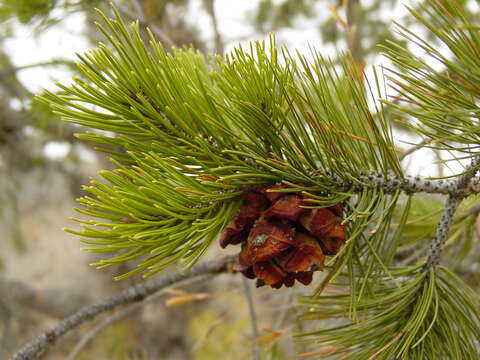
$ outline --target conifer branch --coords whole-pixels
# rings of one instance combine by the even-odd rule
[[[399,155],[399,161],[403,161],[405,158],[418,150],[419,150],[425,147],[425,145],[426,145],[433,142],[433,140],[428,138],[425,138],[417,144],[404,151],[404,152]]]
[[[76,358],[84,348],[96,335],[115,322],[123,319],[134,312],[139,310],[149,303],[164,295],[168,290],[177,289],[198,282],[202,282],[213,276],[210,274],[207,275],[183,280],[168,287],[164,288],[136,303],[132,304],[118,312],[107,318],[94,327],[80,339],[68,356],[65,360],[75,360]]]
[[[259,336],[255,306],[253,299],[252,293],[250,288],[250,284],[247,278],[243,277],[242,280],[247,301],[252,331],[252,335],[254,340],[258,338]],[[260,360],[260,345],[256,342],[253,346],[253,360]]]
[[[126,16],[132,19],[138,19],[139,22],[147,27],[152,30],[152,31],[160,40],[164,44],[166,48],[170,48],[175,46],[175,42],[171,39],[169,35],[153,23],[149,23],[145,17],[141,4],[137,1],[132,1],[132,4],[135,10],[136,14],[132,14],[129,10],[117,2],[115,3],[115,7]],[[114,3],[108,0],[106,0],[111,4]]]
[[[403,179],[394,175],[385,175],[371,170],[368,174],[362,173],[358,176],[359,183],[343,179],[336,175],[327,176],[333,181],[342,184],[345,189],[355,188],[362,189],[366,186],[364,185],[381,188],[388,193],[392,193],[399,190],[408,194],[419,193],[423,192],[433,194],[440,194],[464,197],[470,195],[476,194],[480,192],[480,178],[471,176],[466,179],[462,177],[463,186],[458,186],[459,179],[455,178],[449,179],[433,179],[417,176],[408,175]]]
[[[455,180],[452,185],[454,191],[449,196],[446,202],[443,214],[437,229],[435,238],[430,246],[427,261],[425,267],[427,270],[435,266],[439,263],[441,251],[446,239],[453,220],[453,217],[462,199],[467,196],[461,191],[470,184],[472,179],[475,175],[476,171],[468,171],[475,168],[480,164],[480,157],[475,157],[470,165],[466,170],[466,172]]]
[[[49,348],[53,347],[60,338],[67,333],[85,322],[93,319],[103,313],[129,303],[141,302],[147,297],[166,287],[184,280],[193,278],[208,274],[216,274],[228,272],[229,265],[233,264],[235,257],[227,256],[216,261],[212,261],[197,265],[188,272],[178,271],[156,279],[135,285],[103,300],[95,304],[86,306],[62,321],[58,325],[39,336],[31,342],[26,344],[16,353],[11,358],[11,360],[28,360],[41,358]]]

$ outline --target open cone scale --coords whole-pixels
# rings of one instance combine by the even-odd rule
[[[220,244],[223,249],[230,244],[234,245],[241,244],[242,248],[238,256],[238,263],[234,265],[234,270],[241,272],[247,277],[252,279],[257,278],[257,286],[268,285],[274,288],[279,288],[283,285],[289,287],[293,286],[296,280],[305,285],[311,284],[314,270],[323,270],[324,266],[325,255],[335,255],[346,240],[344,227],[341,222],[343,217],[343,209],[339,204],[324,208],[307,209],[303,206],[309,205],[306,194],[301,193],[274,191],[288,189],[285,185],[272,186],[252,189],[245,194],[244,202],[230,223],[223,231],[220,237]]]

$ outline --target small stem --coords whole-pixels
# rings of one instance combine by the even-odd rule
[[[117,2],[115,6],[120,12],[131,19],[137,18],[140,23],[146,26],[152,30],[152,31],[166,47],[170,48],[175,45],[174,41],[168,36],[168,34],[161,30],[159,27],[152,23],[149,23],[145,17],[140,4],[136,0],[133,4],[138,15],[133,14],[127,9]],[[111,0],[106,0],[109,1]]]
[[[461,200],[458,196],[449,196],[446,202],[442,216],[438,226],[437,226],[435,238],[432,243],[431,243],[425,268],[426,270],[431,268],[439,263],[441,251],[447,239],[448,233],[452,223],[454,215],[459,204]]]
[[[258,338],[259,336],[256,313],[253,299],[248,280],[244,277],[242,277],[242,280],[248,305],[249,313],[251,321],[252,335],[254,340]],[[254,352],[253,359],[255,360],[260,360],[260,344],[253,344],[253,351]]]
[[[399,161],[402,161],[406,157],[420,149],[424,148],[424,146],[434,141],[434,139],[423,139],[421,142],[414,146],[408,149],[400,155],[399,156]]]
[[[218,22],[215,10],[215,0],[204,0],[204,5],[208,14],[209,14],[212,23],[213,33],[214,31],[215,49],[215,53],[223,56],[224,54],[224,44],[220,31],[219,32]]]
[[[77,312],[61,321],[57,326],[45,332],[29,343],[25,344],[22,348],[11,357],[11,360],[23,360],[38,359],[42,357],[49,348],[53,347],[58,340],[67,333],[85,322],[93,319],[103,313],[114,309],[122,305],[143,301],[147,297],[166,287],[170,286],[184,280],[201,276],[208,274],[215,274],[224,273],[228,271],[230,265],[234,263],[236,257],[232,256],[228,256],[218,260],[196,265],[188,272],[181,271],[175,272],[153,280],[140,283],[124,290],[97,303],[83,307]]]
[[[348,26],[346,35],[348,47],[357,65],[363,65],[364,61],[363,57],[364,57],[362,46],[362,38],[360,18],[360,13],[361,9],[359,0],[345,0],[344,5],[346,14],[346,18]]]
[[[466,170],[464,174],[457,178],[454,182],[452,187],[452,191],[447,199],[442,216],[436,230],[436,235],[430,246],[430,247],[425,267],[425,271],[439,264],[442,249],[447,239],[454,215],[460,203],[465,196],[462,192],[470,183],[472,179],[475,175],[477,171],[468,171],[476,167],[480,164],[480,157],[476,157],[472,161],[470,165]]]
[[[480,178],[471,176],[467,178],[462,177],[464,185],[458,187],[458,178],[433,180],[417,176],[406,176],[404,179],[394,175],[386,175],[372,171],[367,174],[361,173],[356,177],[361,183],[357,183],[350,180],[346,180],[335,174],[325,174],[322,178],[317,180],[324,182],[326,178],[342,186],[346,189],[357,189],[361,190],[365,189],[365,185],[379,188],[383,188],[386,193],[393,193],[399,190],[409,194],[424,192],[426,193],[452,195],[464,197],[470,195],[480,193]]]
[[[179,288],[199,281],[203,281],[210,276],[206,275],[199,278],[193,278],[184,280],[172,285],[172,286],[165,288],[147,297],[139,303],[135,303],[105,319],[85,334],[75,346],[66,359],[67,360],[74,360],[77,356],[88,343],[92,339],[105,328],[115,322],[124,318],[130,314],[144,307],[148,303],[165,294],[167,290]]]
[[[9,67],[1,69],[0,70],[0,78],[1,78],[8,75],[16,73],[23,70],[30,69],[38,67],[55,66],[61,65],[66,66],[71,66],[76,63],[75,62],[70,60],[64,59],[55,59],[57,60],[53,60],[35,63],[13,67]]]

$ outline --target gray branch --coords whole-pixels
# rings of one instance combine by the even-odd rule
[[[452,189],[446,201],[442,216],[436,230],[436,235],[430,246],[425,269],[429,269],[439,263],[441,251],[447,239],[454,215],[462,199],[469,194],[469,192],[465,193],[465,189],[470,189],[476,171],[469,171],[480,164],[480,157],[478,157],[473,159],[471,165],[466,170],[464,174],[455,179],[451,185]]]
[[[416,145],[415,145],[408,149],[400,155],[399,156],[399,161],[401,161],[405,159],[406,157],[415,152],[418,150],[423,149],[425,146],[426,145],[434,141],[434,139],[426,138]]]
[[[471,172],[455,178],[449,179],[443,179],[433,180],[417,176],[407,176],[403,179],[394,175],[384,175],[373,171],[367,174],[359,174],[357,183],[350,180],[346,180],[336,175],[326,174],[325,176],[334,182],[340,184],[346,189],[354,188],[363,189],[367,186],[372,187],[382,188],[388,193],[392,193],[399,190],[409,194],[424,192],[434,194],[442,194],[463,197],[474,194],[480,193],[480,178],[474,177],[474,173]],[[462,186],[457,186],[461,180]]]
[[[135,9],[136,13],[137,14],[133,14],[127,9],[119,3],[117,2],[114,3],[115,7],[124,15],[132,19],[136,19],[143,25],[144,25],[152,30],[153,34],[157,36],[162,43],[168,48],[175,46],[174,42],[166,32],[162,31],[159,27],[152,23],[149,23],[145,17],[141,5],[137,1],[133,1],[132,3]],[[110,3],[113,4],[113,2]]]
[[[150,302],[165,294],[168,290],[182,288],[195,282],[204,281],[212,276],[208,274],[204,276],[187,279],[171,285],[171,286],[164,288],[145,298],[143,301],[132,304],[118,312],[107,318],[93,328],[86,334],[83,336],[70,353],[66,359],[67,360],[75,360],[82,350],[88,343],[91,340],[100,332],[111,324],[124,318],[143,307]]]
[[[248,306],[249,313],[251,322],[252,332],[253,339],[256,340],[259,336],[259,334],[256,314],[255,307],[251,290],[249,282],[247,278],[243,277],[242,279]],[[253,344],[253,360],[260,360],[260,344]]]
[[[17,280],[9,279],[0,275],[0,300],[6,303],[10,303],[27,307],[40,313],[60,318],[66,317],[91,299],[83,294],[67,294],[64,289],[56,288],[48,289],[40,291],[24,283]]]
[[[236,259],[232,256],[228,256],[215,261],[210,262],[197,265],[188,272],[180,271],[153,280],[138,284],[122,291],[95,304],[86,306],[62,321],[58,325],[39,336],[31,342],[25,345],[16,353],[11,358],[11,360],[29,360],[41,358],[49,348],[53,347],[57,341],[59,339],[68,332],[87,321],[91,320],[103,313],[129,303],[141,302],[147,297],[166,287],[184,280],[208,274],[215,274],[227,272],[230,266]]]

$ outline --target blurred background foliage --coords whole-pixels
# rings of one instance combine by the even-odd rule
[[[23,281],[23,285],[41,291],[54,285],[48,269],[43,272],[41,279],[29,276],[28,265],[32,260],[45,263],[37,266],[49,269],[50,253],[65,251],[58,243],[66,234],[37,239],[47,246],[41,256],[37,253],[39,244],[32,241],[32,223],[28,218],[37,216],[34,225],[62,227],[68,215],[61,211],[71,207],[73,198],[83,195],[81,187],[96,170],[110,166],[104,157],[74,137],[74,133],[84,132],[79,126],[64,123],[43,104],[35,100],[27,80],[20,80],[21,71],[34,68],[45,73],[57,68],[71,76],[77,73],[71,54],[39,63],[32,52],[29,65],[14,64],[12,53],[4,46],[7,41],[15,39],[20,28],[26,28],[32,36],[39,37],[47,31],[63,32],[62,23],[70,14],[82,14],[85,25],[79,35],[93,46],[102,38],[93,23],[98,20],[94,7],[109,13],[109,1],[97,0],[0,0],[0,212],[2,251],[0,255],[0,276]],[[193,46],[205,53],[223,54],[239,41],[265,37],[269,32],[276,32],[279,40],[294,48],[302,34],[309,34],[311,43],[334,58],[342,50],[350,50],[360,69],[380,61],[379,45],[389,46],[389,42],[400,42],[392,26],[392,19],[413,28],[417,26],[413,17],[406,17],[403,5],[397,0],[258,0],[245,11],[243,20],[249,34],[240,34],[231,28],[220,10],[229,0],[114,0],[115,5],[127,20],[138,19],[143,26],[148,26],[166,46]],[[211,291],[216,295],[204,303],[186,305],[187,311],[165,311],[163,302],[144,308],[141,316],[135,314],[97,334],[76,358],[141,359],[242,359],[247,357],[252,343],[243,292],[235,282],[239,280],[221,279],[203,285],[202,291]],[[302,351],[301,344],[292,346],[290,341],[278,341],[300,329],[294,318],[293,296],[305,288],[274,292],[267,289],[256,292],[260,322],[266,329],[257,343],[262,345],[264,359],[282,359]],[[447,243],[449,254],[446,258],[471,285],[478,287],[479,257],[477,234],[480,230],[478,196],[463,203]],[[402,202],[410,209],[406,219],[402,219],[403,209],[399,208],[396,221],[406,221],[406,229],[401,238],[403,249],[397,260],[399,264],[412,264],[420,259],[433,236],[443,203],[442,198],[429,196]],[[4,298],[5,292],[0,289],[0,359],[58,315],[27,311],[20,317],[16,299]],[[67,303],[73,301],[68,295],[74,290],[86,291],[91,301],[100,295],[91,290],[94,282],[105,291],[129,285],[131,280],[118,284],[111,284],[109,273],[91,271],[84,280],[60,289]],[[58,358],[64,359],[81,337],[81,331],[64,343]],[[472,18],[480,15],[477,1],[461,0],[461,4]],[[80,274],[69,273],[65,278],[86,277],[81,264],[73,266]],[[437,175],[442,175],[446,166],[439,154]],[[49,150],[53,144],[67,150],[58,155]],[[389,116],[396,125],[399,115],[392,112]],[[69,257],[78,257],[76,252],[61,255],[69,261]],[[198,22],[199,13],[210,21]],[[88,255],[82,262],[91,262],[93,255]],[[404,134],[409,129],[395,125]]]

